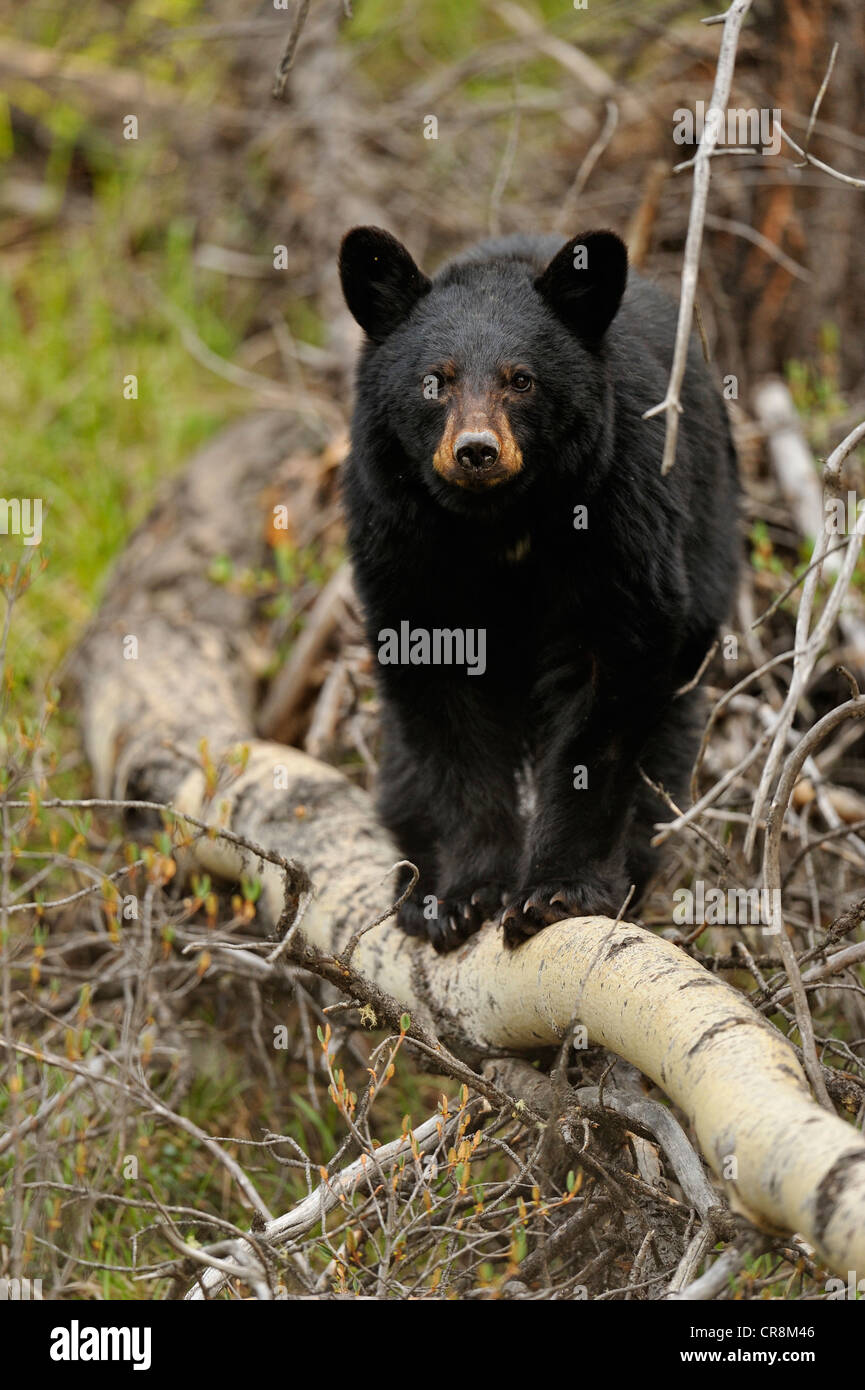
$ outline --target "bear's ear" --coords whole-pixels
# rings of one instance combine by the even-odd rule
[[[618,310],[627,280],[627,250],[620,238],[608,230],[582,234],[566,243],[535,282],[535,287],[556,315],[581,338],[591,343],[599,343]]]
[[[398,240],[385,230],[372,226],[354,228],[345,235],[341,246],[339,263],[342,288],[347,305],[355,319],[374,342],[382,342],[395,327],[405,318],[419,298],[429,290],[431,282],[418,268],[407,250]]]

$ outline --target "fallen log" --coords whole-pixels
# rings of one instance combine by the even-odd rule
[[[251,597],[208,579],[215,557],[227,554],[236,564],[257,565],[265,531],[262,516],[278,478],[297,530],[310,503],[305,467],[285,470],[286,460],[315,446],[277,413],[236,426],[198,454],[170,498],[134,537],[76,660],[86,745],[100,795],[158,800],[301,864],[315,890],[300,927],[307,941],[337,956],[357,932],[386,913],[394,898],[396,849],[375,818],[368,796],[336,770],[286,746],[253,737],[255,688],[248,636],[255,609]],[[596,918],[560,922],[511,953],[492,924],[455,954],[439,959],[426,944],[403,936],[390,916],[362,934],[355,944],[351,965],[423,1019],[452,1050],[470,1058],[558,1043],[578,1019],[592,1041],[631,1061],[682,1109],[732,1205],[765,1228],[800,1232],[838,1274],[865,1270],[865,1142],[854,1128],[815,1104],[792,1047],[739,993],[666,940],[632,924]],[[195,839],[190,853],[200,867],[229,881],[250,874],[262,883],[258,915],[272,929],[284,915],[285,871],[235,843],[204,835]],[[215,793],[199,753],[204,738],[212,759],[234,769]],[[136,660],[128,660],[129,637],[135,637]]]

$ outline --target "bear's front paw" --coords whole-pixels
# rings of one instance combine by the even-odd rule
[[[400,927],[410,935],[427,936],[436,951],[446,953],[459,947],[487,921],[493,920],[505,900],[504,886],[497,883],[484,883],[470,893],[456,892],[437,899],[435,905],[422,906],[410,899],[400,907],[397,920]]]
[[[513,898],[505,908],[500,918],[506,948],[512,949],[553,923],[573,917],[604,916],[616,916],[623,904],[625,894],[618,885],[600,878],[561,880],[527,887]]]
[[[409,897],[399,908],[397,914],[397,923],[401,930],[411,936],[425,937],[427,933],[428,923],[425,916],[422,904]]]

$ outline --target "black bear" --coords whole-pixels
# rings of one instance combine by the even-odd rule
[[[731,604],[740,549],[736,460],[724,405],[693,341],[689,353],[675,467],[661,477],[664,420],[641,418],[667,391],[677,309],[661,291],[628,270],[625,246],[611,231],[587,233],[564,244],[546,237],[513,237],[484,242],[426,278],[402,244],[381,228],[358,227],[344,236],[339,265],[346,304],[367,335],[358,367],[350,453],[343,480],[350,549],[370,643],[378,657],[384,719],[379,809],[403,852],[419,869],[419,882],[399,913],[400,926],[448,951],[499,913],[509,947],[565,916],[618,913],[632,883],[640,896],[653,872],[652,826],[669,811],[646,777],[677,799],[684,794],[698,727],[695,690],[681,691],[695,676]]]

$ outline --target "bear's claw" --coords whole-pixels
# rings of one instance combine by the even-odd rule
[[[506,949],[513,949],[548,926],[571,917],[598,916],[615,916],[625,896],[614,885],[601,882],[576,881],[535,886],[515,896],[500,916]]]
[[[426,936],[438,953],[445,953],[457,948],[478,931],[485,922],[493,920],[505,900],[505,891],[502,883],[484,883],[469,895],[461,891],[438,898],[436,916],[428,916],[422,906],[412,897],[400,908],[397,919],[399,926],[409,935]]]

